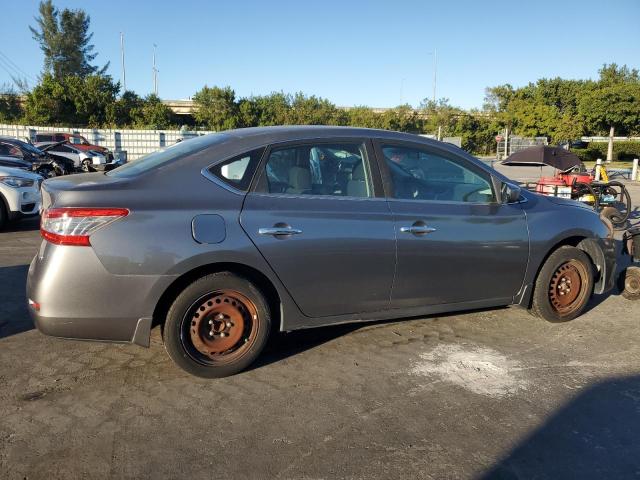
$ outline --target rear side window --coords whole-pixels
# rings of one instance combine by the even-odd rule
[[[364,197],[373,197],[373,191],[367,165],[364,145],[356,143],[339,143],[335,144],[312,144],[281,148],[271,150],[259,183],[257,190],[265,193],[280,194]]]
[[[36,137],[36,141],[40,142],[44,142],[53,141],[53,136],[51,135],[41,134],[37,134]]]
[[[212,166],[207,170],[214,176],[226,184],[236,189],[243,191],[247,191],[250,185],[254,173],[262,155],[264,148],[260,148],[234,157]]]

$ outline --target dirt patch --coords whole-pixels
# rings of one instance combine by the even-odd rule
[[[520,364],[495,350],[479,346],[450,344],[452,345],[440,345],[431,351],[420,355],[420,361],[416,362],[411,370],[412,374],[431,378],[436,377],[438,380],[458,385],[475,393],[488,396],[499,397],[510,395],[527,388],[527,382],[517,374],[522,369]]]

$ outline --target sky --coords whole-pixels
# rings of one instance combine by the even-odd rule
[[[640,0],[614,0],[458,1],[363,0],[233,1],[182,0],[178,2],[132,0],[55,0],[57,8],[84,9],[90,14],[98,65],[111,61],[108,73],[121,81],[120,32],[125,34],[126,87],[143,96],[153,91],[152,61],[153,43],[157,44],[158,92],[162,99],[187,99],[205,85],[231,86],[239,97],[280,91],[321,96],[340,106],[368,105],[374,107],[392,107],[405,102],[417,107],[424,98],[432,98],[434,81],[434,50],[437,54],[436,98],[448,98],[451,104],[465,108],[481,108],[486,87],[508,83],[517,87],[544,77],[595,78],[602,64],[613,62],[640,69]],[[0,0],[0,9],[5,20],[0,31],[0,85],[11,81],[8,71],[22,70],[33,82],[42,71],[43,55],[27,27],[35,24],[38,0]]]

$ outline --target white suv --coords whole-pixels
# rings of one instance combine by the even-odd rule
[[[24,217],[31,216],[39,214],[41,202],[40,188],[43,178],[37,174],[17,168],[5,167],[0,166],[0,230],[9,221]]]

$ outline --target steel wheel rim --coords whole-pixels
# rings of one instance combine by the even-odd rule
[[[627,274],[625,278],[625,282],[624,289],[629,293],[635,296],[640,295],[640,276]]]
[[[223,289],[206,294],[195,301],[187,310],[183,318],[181,328],[181,342],[188,355],[194,360],[204,365],[213,366],[230,363],[244,356],[250,349],[255,342],[259,327],[257,308],[249,298],[237,291],[229,289]]]
[[[588,279],[588,273],[586,267],[580,262],[576,260],[570,260],[558,266],[552,275],[549,286],[549,300],[552,308],[561,316],[567,316],[574,313],[581,308],[587,295]]]

